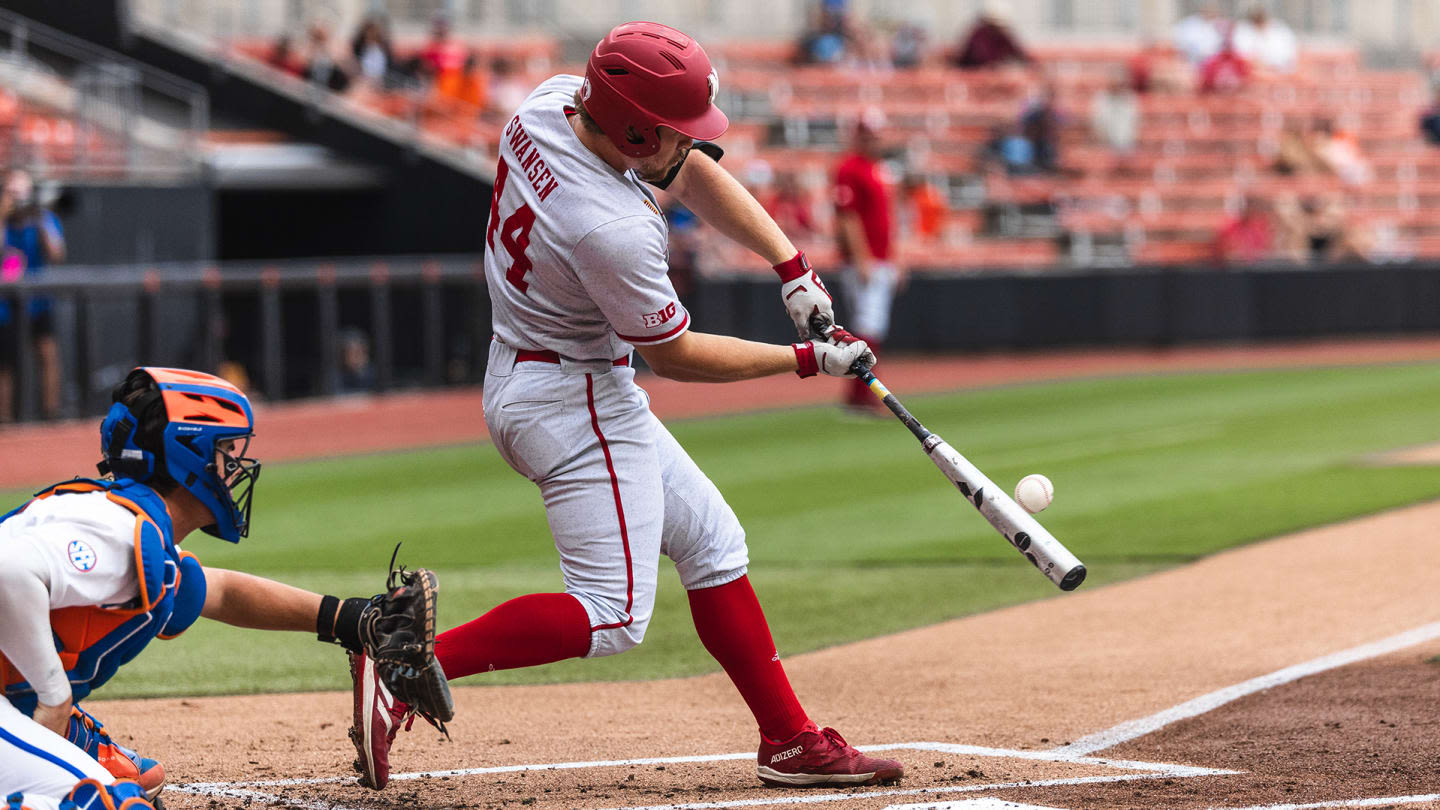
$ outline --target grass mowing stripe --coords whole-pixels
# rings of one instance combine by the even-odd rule
[[[1440,365],[1195,374],[1079,381],[905,398],[917,415],[1005,487],[1029,472],[1044,472],[1057,483],[1056,501],[1042,520],[1091,567],[1091,587],[1276,534],[1440,496],[1440,467],[1377,468],[1355,463],[1363,455],[1440,439],[1432,404],[1440,398]],[[725,494],[748,530],[755,579],[784,653],[790,654],[1057,593],[958,498],[902,428],[890,422],[859,423],[832,418],[830,409],[815,408],[676,422],[671,429]],[[514,595],[561,587],[537,489],[507,468],[489,445],[269,466],[257,496],[254,534],[237,547],[197,538],[186,545],[209,564],[240,568],[342,596],[376,591],[393,542],[404,539],[403,561],[438,569],[442,579],[442,625],[459,623]],[[340,686],[344,670],[338,652],[299,634],[276,641],[202,623],[178,642],[158,645],[123,670],[106,695],[301,689]],[[714,666],[694,638],[683,594],[664,565],[660,599],[644,645],[623,657],[484,676],[487,682],[642,678],[710,671]],[[866,518],[835,514],[833,500],[786,497],[818,473]],[[263,424],[255,449],[263,457]]]

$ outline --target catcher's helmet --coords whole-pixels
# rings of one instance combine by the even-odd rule
[[[728,128],[728,119],[714,103],[718,87],[718,75],[698,42],[671,27],[651,22],[629,22],[612,29],[595,47],[588,62],[580,97],[586,112],[624,155],[640,158],[656,154],[660,146],[655,127],[664,125],[699,141],[717,138]]]
[[[233,543],[248,534],[252,492],[261,467],[258,461],[245,457],[255,424],[249,399],[234,385],[218,377],[198,371],[143,366],[135,369],[112,392],[113,405],[101,425],[101,451],[104,458],[97,466],[100,472],[141,482],[178,485],[199,499],[215,517],[215,524],[204,527],[204,531]],[[217,446],[228,440],[236,443],[226,451]]]

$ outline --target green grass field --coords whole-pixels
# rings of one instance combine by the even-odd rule
[[[1088,589],[1150,572],[1248,541],[1440,496],[1440,467],[1377,468],[1363,458],[1375,452],[1439,440],[1440,364],[1364,368],[1155,376],[1020,386],[910,399],[910,408],[1004,487],[1028,472],[1045,472],[1057,485],[1056,503],[1042,516],[1047,526],[1089,565]],[[1038,598],[1066,598],[1018,556],[948,485],[897,423],[842,421],[827,407],[674,423],[671,429],[728,497],[749,532],[753,579],[786,656]],[[555,557],[536,488],[508,469],[488,444],[326,461],[267,465],[259,487],[252,536],[235,548],[200,535],[186,542],[207,564],[238,568],[343,596],[377,591],[394,542],[404,540],[403,561],[436,569],[442,579],[442,627],[462,623],[512,595],[561,587]],[[307,636],[236,630],[203,621],[177,641],[155,643],[100,693],[104,697],[330,689],[348,684],[342,653]],[[655,678],[708,672],[716,668],[693,635],[683,590],[668,565],[663,565],[659,601],[645,644],[624,656],[479,676],[470,682],[504,683]],[[824,502],[809,501],[806,479],[825,482]]]

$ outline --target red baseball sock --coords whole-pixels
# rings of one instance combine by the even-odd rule
[[[533,666],[586,655],[590,648],[590,623],[585,609],[575,597],[560,592],[522,596],[503,603],[478,618],[436,636],[436,655],[449,680],[480,672]]]
[[[762,610],[747,576],[720,586],[688,591],[694,625],[704,646],[726,671],[753,713],[763,735],[773,740],[786,740],[798,734],[809,721],[786,676]]]

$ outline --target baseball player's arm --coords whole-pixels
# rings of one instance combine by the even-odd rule
[[[268,630],[314,631],[322,595],[250,574],[206,566],[205,571],[206,594],[201,616],[238,627]]]
[[[795,257],[798,251],[768,213],[740,183],[706,153],[692,150],[667,190],[701,219],[727,237],[755,253],[773,266],[783,263]]]
[[[56,651],[50,623],[50,593],[48,565],[28,544],[20,543],[13,553],[13,558],[0,568],[0,650],[34,689],[38,697],[33,720],[63,736],[69,723],[72,693],[63,665]]]
[[[873,366],[875,359],[865,343],[846,334],[841,342],[809,341],[788,346],[759,343],[732,337],[687,331],[673,340],[660,344],[636,347],[652,370],[661,376],[685,382],[729,382],[764,377],[791,371],[805,378],[821,372],[832,376],[847,376],[849,368],[858,358]]]

